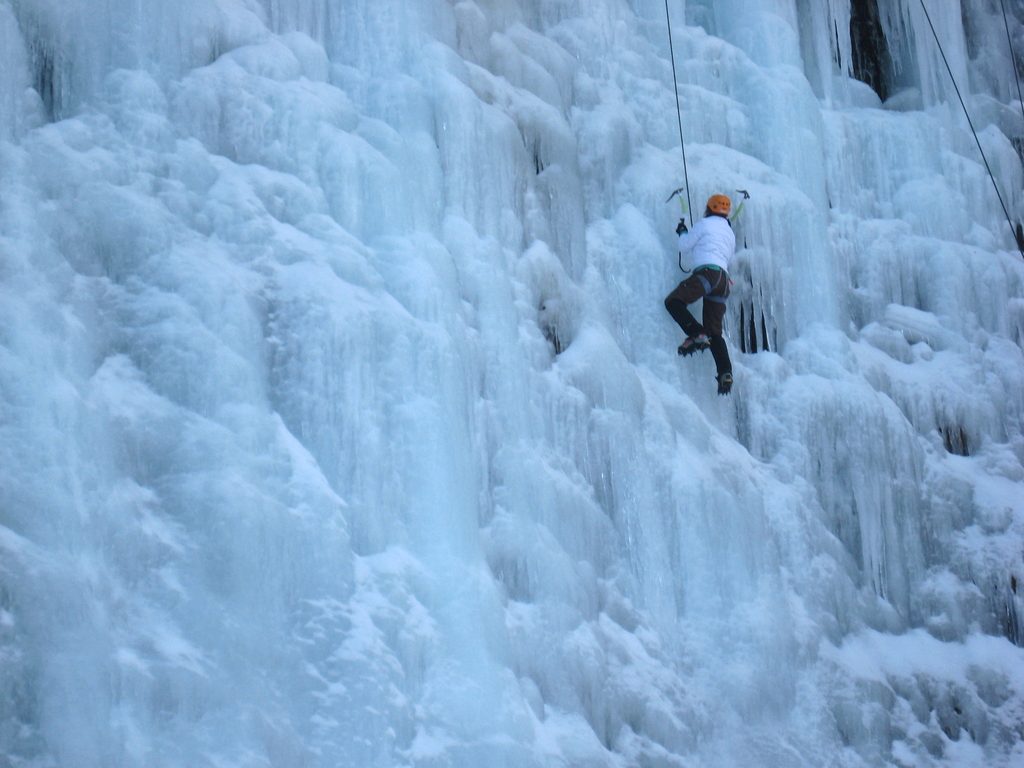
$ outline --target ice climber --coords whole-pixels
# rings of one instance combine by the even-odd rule
[[[707,201],[704,217],[688,231],[684,219],[680,219],[676,229],[680,254],[688,259],[690,276],[681,282],[665,299],[666,309],[687,336],[678,349],[679,355],[686,356],[705,349],[711,349],[717,371],[718,393],[724,395],[730,392],[733,380],[731,363],[726,343],[722,335],[724,318],[730,285],[728,270],[735,253],[735,236],[728,218],[731,208],[731,200],[726,195],[714,194]],[[703,324],[697,322],[687,307],[703,297]]]

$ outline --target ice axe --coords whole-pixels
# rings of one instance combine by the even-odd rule
[[[683,214],[681,221],[685,227],[685,214],[688,212],[686,203],[683,198],[682,193],[686,191],[688,199],[688,189],[685,187],[680,187],[672,191],[670,195],[666,198],[665,203],[669,203],[673,198],[678,196],[680,201],[681,210]]]
[[[730,222],[734,222],[737,221],[745,205],[745,201],[751,199],[751,197],[748,191],[744,189],[736,189],[735,191],[742,196],[742,199],[734,214],[730,218]]]
[[[665,202],[668,203],[675,197],[686,191],[687,191],[685,185],[684,187],[680,187],[672,191],[672,193],[668,197]],[[686,207],[681,197],[680,202],[683,209],[685,213]]]
[[[685,230],[685,215],[687,212],[687,207],[686,202],[681,193],[686,192],[687,200],[689,196],[688,187],[684,186],[676,189],[667,197],[665,203],[669,203],[673,198],[678,196],[680,201],[681,210],[684,215],[680,220],[682,230]],[[681,258],[681,252],[677,252],[679,268],[685,273],[689,272],[682,267]],[[681,231],[679,228],[676,229],[677,233]]]

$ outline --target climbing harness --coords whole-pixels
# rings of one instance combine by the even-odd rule
[[[976,142],[994,189],[1001,205],[1015,242],[1017,242],[1016,233],[1011,218],[999,189],[975,128],[948,61],[924,1],[920,0],[920,4],[924,13],[950,78]],[[1019,241],[1018,245],[1022,258],[1024,258],[1024,248],[1020,248]]]
[[[719,267],[715,265],[703,265],[693,270],[701,285],[704,291],[704,300],[722,304],[727,303],[727,297],[729,292],[727,284],[725,295],[721,296],[716,295],[712,295],[712,291],[717,289],[723,278],[729,279],[725,272]],[[707,278],[699,273],[706,269],[719,272],[718,278],[713,286]]]

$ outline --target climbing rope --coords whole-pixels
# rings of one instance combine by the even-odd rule
[[[671,21],[669,10],[668,0],[665,0],[665,9],[668,32],[675,98],[676,102],[677,118],[684,173],[684,181],[687,198],[687,210],[692,212],[692,206],[690,200],[686,159],[681,116],[681,112],[673,42]]]
[[[923,0],[919,1],[951,80],[968,122],[989,176],[1003,210],[1014,241],[1017,245],[1023,259],[1024,257],[1024,250],[1018,242],[1015,230],[1010,216],[999,189],[975,128],[956,82],[955,78],[925,4]]]
[[[1021,87],[1016,62],[1012,40],[1009,29],[1005,7],[1004,0],[1000,0],[1000,4],[1007,38],[1011,61],[1011,65],[1014,73],[1018,94],[1018,98],[1021,104],[1022,116],[1024,118],[1024,98],[1021,94]]]
[[[668,0],[665,0],[665,9],[670,51],[670,56],[676,105],[678,127],[684,174],[684,184],[687,200],[685,213],[692,210],[688,180],[688,176],[680,106],[678,82],[675,62],[671,20],[669,10]],[[673,191],[666,201],[666,203],[684,189],[680,188]],[[688,273],[681,265],[681,251],[678,255],[678,264],[681,271]]]

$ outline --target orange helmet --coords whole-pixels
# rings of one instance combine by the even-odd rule
[[[715,214],[726,216],[730,213],[731,207],[731,201],[726,195],[720,194],[713,194],[708,200],[706,206],[708,210]]]

